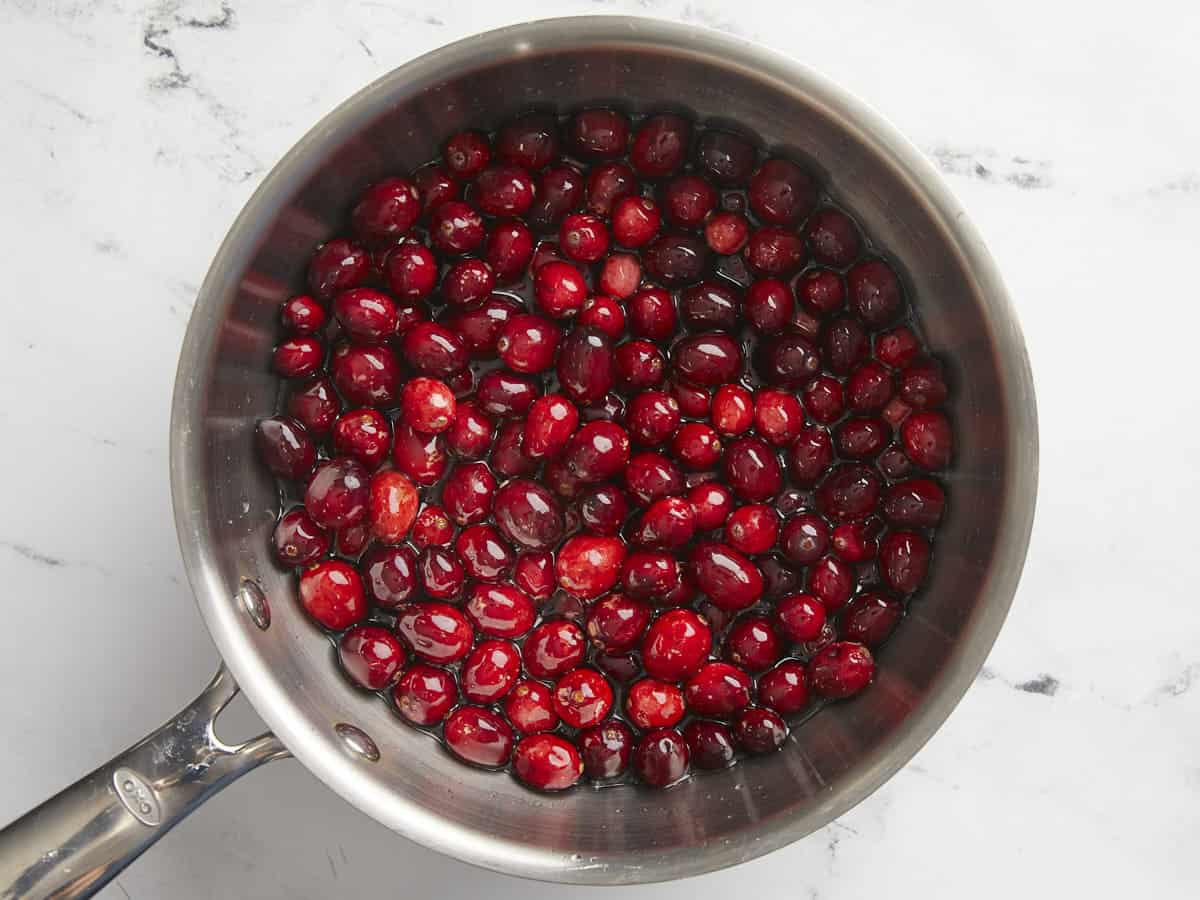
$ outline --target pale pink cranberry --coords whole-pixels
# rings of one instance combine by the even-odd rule
[[[599,290],[619,300],[627,299],[636,292],[641,282],[641,265],[637,257],[631,254],[616,253],[609,256],[603,263],[598,281]],[[622,332],[625,324],[625,316],[622,308],[620,322]],[[613,338],[619,337],[619,334],[612,334]]]
[[[750,225],[744,216],[737,212],[719,211],[709,217],[704,228],[706,242],[713,252],[723,255],[729,255],[739,252],[746,244],[750,231]]]

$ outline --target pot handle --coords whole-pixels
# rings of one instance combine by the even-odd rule
[[[189,706],[147,737],[0,831],[0,900],[91,897],[186,815],[239,776],[269,761],[290,755],[281,742],[270,732],[235,746],[220,742],[213,729],[217,716],[237,694],[239,688],[223,663],[208,686]]]

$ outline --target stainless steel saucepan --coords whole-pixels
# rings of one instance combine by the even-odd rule
[[[860,802],[910,759],[948,716],[982,665],[1011,603],[1027,548],[1035,502],[1038,435],[1031,373],[1018,324],[992,260],[958,205],[920,153],[863,103],[789,58],[714,32],[645,18],[591,17],[533,22],[465,39],[402,66],[348,100],[312,129],[269,174],[230,229],[201,288],[182,348],[171,420],[171,482],[179,541],[195,597],[225,664],[195,703],[146,739],[0,832],[0,897],[85,897],[96,891],[200,802],[262,762],[292,754],[345,799],[405,837],[465,861],[517,876],[587,884],[651,882],[701,873],[751,859],[809,834]],[[633,786],[545,795],[526,790],[507,776],[465,768],[379,703],[331,674],[329,644],[295,604],[293,576],[272,563],[268,539],[280,500],[251,449],[254,422],[275,409],[278,385],[268,369],[280,302],[298,286],[311,248],[335,232],[355,192],[382,175],[403,171],[436,155],[439,140],[462,126],[490,126],[531,105],[564,108],[598,99],[632,109],[682,108],[703,119],[734,119],[756,131],[766,145],[801,154],[824,173],[833,194],[858,214],[867,231],[901,260],[929,342],[952,367],[957,444],[948,511],[929,585],[881,656],[877,683],[855,701],[831,706],[793,733],[782,751],[651,794]],[[273,733],[233,747],[214,736],[213,720],[240,686]]]

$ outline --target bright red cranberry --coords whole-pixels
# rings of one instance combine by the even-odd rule
[[[344,557],[355,557],[362,553],[372,536],[369,527],[366,522],[362,521],[338,530],[336,538],[337,554]]]
[[[762,595],[764,586],[761,572],[747,557],[726,544],[706,541],[697,545],[692,554],[693,573],[698,586],[714,605],[721,609],[732,610],[744,609],[757,603]]]
[[[901,425],[901,436],[906,453],[915,464],[925,469],[936,470],[947,468],[951,459],[953,450],[953,439],[949,421],[941,412],[923,411],[910,415]]]
[[[612,211],[612,234],[618,244],[631,248],[643,247],[655,237],[661,226],[661,213],[656,203],[651,199],[633,195],[621,197],[614,203]]]
[[[703,240],[689,235],[670,234],[658,237],[643,250],[643,262],[645,270],[655,280],[672,287],[679,286],[699,281],[703,276],[708,265],[708,249]]]
[[[494,416],[508,418],[522,417],[528,412],[538,394],[538,387],[532,379],[526,376],[514,375],[502,370],[492,370],[482,376],[476,390],[476,399],[484,413]]]
[[[311,471],[317,459],[316,448],[305,427],[295,419],[280,416],[260,419],[255,428],[255,443],[259,457],[271,472],[281,478],[296,480],[303,478]]]
[[[651,678],[645,678],[636,682],[630,687],[626,699],[626,711],[631,722],[641,730],[669,727],[677,723],[682,719],[685,709],[682,691],[673,684]]]
[[[598,597],[612,588],[617,583],[625,556],[625,544],[618,538],[612,537],[579,535],[568,539],[559,550],[556,562],[556,574],[559,585],[571,594],[586,599]]]
[[[779,533],[779,523],[778,516],[772,508],[765,504],[752,504],[738,508],[732,513],[725,525],[725,534],[727,542],[737,550],[745,554],[754,555],[765,553],[774,546]]]
[[[720,435],[735,436],[746,432],[754,424],[754,398],[750,391],[740,385],[726,384],[717,389],[713,397],[710,410],[711,421],[715,429]]]
[[[422,726],[433,726],[441,722],[453,706],[457,703],[458,691],[452,674],[439,668],[419,663],[404,671],[393,691],[393,700],[399,713],[406,719],[414,724]]]
[[[544,371],[552,366],[561,336],[561,330],[552,322],[540,316],[520,313],[507,321],[495,346],[499,356],[511,370],[523,373],[535,373]]]
[[[416,655],[427,662],[443,664],[464,658],[470,650],[474,635],[471,625],[457,608],[441,602],[425,602],[418,604],[410,604],[400,608],[397,615],[396,630],[406,641]]]
[[[814,258],[820,263],[838,268],[844,268],[854,261],[861,249],[861,241],[856,225],[846,214],[835,208],[824,208],[816,212],[810,217],[805,226],[805,236],[810,250]]]
[[[869,361],[853,371],[847,381],[845,393],[847,404],[852,411],[863,413],[876,412],[884,408],[893,395],[893,384],[891,372],[878,363]]]
[[[690,139],[691,127],[687,120],[672,114],[657,114],[644,120],[635,134],[630,151],[630,158],[633,165],[642,177],[659,178],[670,175],[681,167],[685,159]]]
[[[788,735],[788,726],[778,714],[771,710],[763,708],[755,708],[744,711],[735,724],[735,734],[739,745],[749,753],[765,753],[774,751],[782,747]]]
[[[432,253],[423,245],[414,241],[406,241],[390,251],[384,263],[384,274],[390,291],[396,296],[405,300],[415,300],[423,298],[432,293],[437,284],[438,270],[436,261]]]
[[[462,336],[435,322],[420,322],[405,334],[401,342],[401,352],[408,364],[421,373],[433,376],[444,377],[463,369],[467,363],[467,350]]]
[[[456,601],[459,597],[466,580],[466,570],[453,552],[443,547],[429,547],[420,555],[419,570],[422,587],[427,595],[437,600]]]
[[[366,240],[379,242],[394,241],[404,236],[416,222],[421,213],[421,204],[415,185],[406,179],[393,177],[374,184],[366,190],[352,212],[351,219],[353,229],[358,236]]]
[[[897,591],[903,593],[912,593],[921,585],[928,571],[930,552],[929,541],[915,532],[899,531],[888,534],[881,543],[879,552],[880,572],[885,583]]]
[[[728,518],[733,508],[733,494],[723,485],[712,483],[705,483],[693,487],[688,493],[687,498],[695,513],[696,528],[701,531],[710,531],[722,526]]]
[[[449,428],[445,433],[446,442],[450,450],[462,457],[471,458],[481,457],[487,450],[491,443],[494,431],[491,421],[482,413],[474,402],[469,401],[461,403],[456,402],[453,420]]]
[[[782,469],[774,451],[762,440],[752,437],[744,437],[736,440],[726,448],[724,459],[724,471],[726,482],[738,496],[747,501],[758,502],[767,500],[779,493],[782,486]]]
[[[454,526],[444,509],[439,506],[426,506],[419,511],[414,521],[410,534],[410,539],[415,546],[422,549],[426,547],[449,545],[454,533]]]
[[[663,391],[645,391],[634,396],[630,401],[626,411],[626,424],[630,435],[634,440],[651,447],[660,445],[668,440],[679,426],[681,417],[678,403],[671,395]]]
[[[322,330],[327,321],[327,315],[323,306],[313,298],[307,295],[297,295],[288,300],[281,306],[281,320],[284,328],[290,333],[296,335],[312,335]]]
[[[676,226],[687,229],[698,229],[711,211],[716,208],[718,197],[713,187],[703,178],[693,175],[681,175],[672,179],[663,186],[660,196],[663,211],[666,218]]]
[[[317,249],[310,261],[307,276],[309,288],[316,297],[328,301],[338,293],[361,285],[368,276],[370,262],[368,253],[360,246],[348,240],[338,238],[328,242]]]
[[[609,109],[585,109],[575,114],[568,125],[568,140],[575,152],[584,158],[612,158],[624,155],[629,137],[629,121],[623,114]]]
[[[809,697],[806,668],[802,663],[792,660],[786,660],[761,676],[759,680],[759,701],[780,715],[791,715],[801,711],[808,705]]]
[[[678,589],[683,579],[683,575],[678,562],[672,555],[663,552],[638,550],[628,555],[623,564],[621,575],[622,586],[627,593],[639,599],[654,600],[660,601]]]
[[[546,262],[535,272],[534,282],[534,294],[539,307],[547,314],[555,318],[561,318],[575,313],[582,307],[587,295],[587,287],[581,272],[571,263],[559,261]]]
[[[677,466],[661,454],[654,452],[638,453],[630,459],[625,470],[626,486],[631,494],[643,505],[648,505],[661,497],[679,494],[684,488],[683,477]]]
[[[575,623],[564,620],[552,620],[541,624],[534,628],[524,642],[522,652],[526,670],[531,676],[541,679],[556,679],[580,664],[586,652],[586,643],[582,630]]]
[[[486,167],[491,155],[487,136],[479,131],[465,130],[456,133],[449,138],[443,148],[442,155],[446,169],[454,177],[466,180],[474,178]]]
[[[708,662],[686,683],[684,696],[691,711],[700,715],[725,716],[736,712],[750,704],[752,685],[750,678],[743,670],[724,662]]]
[[[496,473],[506,477],[529,475],[537,470],[538,461],[528,456],[523,449],[523,441],[524,423],[517,421],[509,421],[501,424],[498,430],[496,440],[490,456],[491,466]],[[549,473],[545,478],[550,484]]]
[[[804,425],[804,413],[800,402],[792,393],[771,389],[762,389],[754,397],[754,420],[756,429],[760,435],[772,444],[781,445],[790,443],[798,437]]]
[[[795,232],[785,228],[770,226],[765,226],[753,232],[745,248],[744,255],[747,263],[754,272],[767,277],[784,277],[799,269],[805,260],[806,253],[803,241]]]
[[[653,548],[670,549],[681,547],[690,542],[696,530],[696,511],[688,500],[678,497],[667,497],[657,500],[651,504],[643,515],[631,539],[636,543]]]
[[[682,414],[687,417],[696,418],[703,418],[709,415],[711,407],[711,396],[706,389],[678,380],[674,380],[668,385],[668,389],[679,404]]]
[[[553,555],[548,552],[523,553],[518,557],[514,570],[513,578],[515,586],[534,600],[543,601],[551,596],[556,586]]]
[[[608,230],[602,220],[593,215],[585,213],[571,213],[563,219],[559,233],[559,243],[563,253],[570,260],[587,264],[599,261],[607,252],[609,245],[609,237]]]
[[[560,394],[549,394],[538,398],[531,404],[523,429],[522,450],[530,459],[553,458],[561,453],[578,427],[579,413],[575,406]]]
[[[518,167],[501,165],[488,167],[480,173],[474,184],[474,195],[480,210],[489,216],[522,216],[531,206],[534,199],[534,184],[526,171]]]
[[[719,723],[701,720],[693,720],[683,728],[683,737],[689,749],[692,764],[698,768],[710,770],[725,768],[733,764],[736,752],[733,737],[727,728]]]
[[[704,331],[709,330],[733,331],[737,328],[741,303],[740,297],[732,290],[724,285],[714,281],[704,281],[682,290],[680,297],[681,316],[688,329]]]
[[[789,160],[773,158],[765,161],[754,174],[749,183],[748,197],[751,208],[760,219],[769,224],[783,226],[794,225],[811,213],[817,203],[817,192],[815,183],[804,170]]]
[[[449,515],[460,525],[464,526],[482,521],[492,513],[493,500],[497,495],[495,477],[484,462],[467,462],[456,465],[451,471],[443,487],[441,499]]]
[[[674,335],[677,329],[677,319],[673,300],[668,292],[660,288],[647,288],[637,293],[629,300],[627,312],[630,332],[635,335],[651,341],[664,341]]]
[[[285,340],[275,348],[272,358],[272,367],[276,373],[285,378],[296,378],[310,375],[321,367],[325,355],[324,346],[320,339],[315,337],[292,337]]]
[[[613,477],[622,471],[630,459],[630,438],[623,428],[611,422],[600,420],[587,423],[577,431],[568,444],[563,458],[569,470],[576,478],[588,483],[600,482]]]
[[[754,365],[760,376],[770,384],[778,387],[793,389],[801,386],[807,382],[818,372],[821,362],[816,346],[799,332],[784,332],[763,337],[754,355]]]
[[[355,684],[369,690],[382,690],[390,684],[404,665],[406,655],[400,643],[390,631],[379,626],[364,625],[352,629],[344,634],[338,644],[339,660],[344,671]]]
[[[358,565],[367,594],[374,604],[387,609],[394,609],[411,599],[417,588],[417,555],[408,545],[392,546],[375,545],[363,556]]]
[[[847,274],[847,283],[849,290],[849,309],[869,328],[878,329],[891,324],[902,313],[904,304],[903,293],[896,275],[888,264],[880,260],[868,260],[853,267]]]
[[[785,557],[795,565],[808,565],[817,561],[828,548],[830,536],[828,527],[822,518],[814,514],[802,513],[786,520],[781,530],[779,543]]]
[[[612,708],[614,696],[611,686],[605,677],[593,669],[581,668],[567,673],[559,679],[553,693],[554,708],[560,719],[572,728],[589,728],[601,722]]]
[[[371,500],[370,476],[360,462],[350,457],[339,457],[319,464],[308,484],[305,494],[305,508],[316,523],[322,527],[338,529],[357,523],[367,517],[368,505]]]
[[[587,729],[577,736],[577,742],[584,766],[584,771],[590,778],[597,779],[613,778],[623,773],[628,766],[632,754],[633,736],[628,726],[617,720],[610,720]]]
[[[496,223],[488,233],[483,253],[486,262],[494,276],[495,283],[508,284],[521,278],[533,255],[534,243],[532,234],[527,226],[518,219],[506,219]]]
[[[386,458],[391,441],[391,427],[387,419],[377,410],[366,408],[345,413],[336,420],[333,431],[333,444],[336,454],[355,457],[369,469],[377,469]]]
[[[612,340],[618,339],[624,334],[625,322],[624,310],[618,302],[610,297],[602,295],[595,295],[587,299],[577,318],[579,325],[596,329]]]
[[[893,369],[903,369],[908,367],[916,358],[921,349],[920,342],[912,331],[904,325],[878,335],[875,344],[875,357],[884,365]]]
[[[368,609],[361,580],[356,570],[348,563],[338,560],[328,560],[318,563],[303,572],[300,577],[299,590],[300,600],[306,611],[314,620],[328,629],[338,631],[360,622],[366,617]]]
[[[841,309],[845,302],[846,291],[841,276],[834,272],[824,269],[809,269],[797,276],[792,283],[792,289],[797,300],[804,309],[818,317],[828,315]]]
[[[533,788],[546,791],[559,791],[572,787],[583,774],[583,763],[576,748],[568,741],[556,735],[541,733],[524,737],[517,745],[513,753],[513,771],[518,779]]]
[[[613,485],[601,485],[588,491],[579,501],[579,512],[583,526],[588,532],[596,535],[611,536],[619,533],[629,513],[629,503],[627,495],[620,488]]]
[[[876,537],[881,529],[881,523],[876,517],[842,523],[833,530],[831,540],[833,552],[841,559],[849,563],[865,562],[875,557],[878,547]]]
[[[395,404],[400,385],[400,368],[392,351],[388,347],[355,345],[342,342],[335,346],[331,359],[330,368],[336,388],[352,405],[388,407]]]
[[[704,226],[705,241],[710,249],[715,253],[723,255],[730,255],[738,252],[745,246],[750,232],[750,225],[744,216],[735,212],[719,211],[710,216]]]
[[[312,565],[328,552],[330,544],[329,535],[319,527],[303,507],[295,507],[287,512],[279,519],[273,534],[273,545],[277,559],[285,565],[298,567]]]
[[[514,638],[525,634],[532,627],[536,614],[533,601],[524,591],[509,585],[480,583],[473,586],[469,592],[464,608],[466,616],[481,633],[498,638]]]
[[[940,485],[931,479],[915,478],[889,486],[884,494],[881,506],[884,514],[892,523],[909,528],[931,528],[937,525],[943,514],[945,503],[945,494]]]
[[[495,276],[489,264],[480,259],[467,259],[456,263],[443,276],[441,286],[441,294],[445,301],[455,306],[466,306],[478,303],[490,296],[496,282]]]
[[[486,236],[484,223],[479,213],[474,208],[463,202],[452,200],[443,203],[433,209],[430,215],[430,238],[435,250],[445,254],[454,255],[468,253],[478,248],[483,242]]]
[[[634,767],[642,781],[653,787],[665,787],[679,781],[687,774],[690,763],[690,755],[687,744],[679,733],[672,728],[657,728],[644,735],[635,750],[633,759]]]
[[[817,640],[823,631],[826,621],[826,610],[818,598],[810,594],[791,594],[780,599],[775,608],[776,623],[779,629],[789,640],[799,643],[806,643]]]
[[[728,633],[726,641],[726,653],[731,661],[744,669],[755,672],[762,671],[775,664],[783,654],[783,643],[769,619],[764,616],[752,616],[738,621]]]
[[[701,133],[696,145],[694,158],[701,171],[725,185],[743,185],[749,180],[757,160],[757,151],[751,142],[739,135],[723,131],[707,130]]]
[[[890,437],[890,428],[881,420],[873,418],[851,418],[839,425],[835,431],[835,440],[840,454],[845,458],[859,460],[872,458],[878,455],[886,445]]]
[[[889,637],[904,613],[904,608],[898,600],[881,593],[869,592],[860,594],[854,598],[842,613],[840,624],[842,634],[845,639],[857,642],[872,648],[879,646]]]
[[[817,694],[828,699],[844,699],[858,693],[870,683],[874,673],[874,662],[870,652],[865,646],[853,642],[843,641],[833,643],[818,652],[809,663],[808,677],[811,688]]]
[[[453,391],[443,382],[432,378],[418,377],[408,382],[401,391],[400,400],[402,414],[407,424],[415,431],[425,434],[437,434],[451,428],[456,418],[456,402]]]
[[[419,500],[418,493],[412,482],[401,471],[387,470],[375,474],[370,480],[368,491],[366,479],[362,480],[364,497],[369,496],[369,520],[372,534],[384,544],[398,544],[406,537],[416,516]]]
[[[497,767],[506,764],[512,752],[513,738],[512,729],[499,715],[485,708],[465,706],[454,710],[449,716],[444,727],[443,735],[447,748],[458,757],[466,762],[486,767]]]
[[[848,374],[864,361],[869,350],[869,340],[861,327],[855,320],[848,318],[840,318],[827,324],[822,330],[822,357],[827,367],[836,374]]]
[[[563,516],[558,502],[550,491],[538,483],[525,479],[514,479],[503,485],[495,495],[494,519],[502,534],[523,549],[541,550],[548,549],[557,544],[563,535],[564,527]]]
[[[618,202],[625,198],[636,194],[638,187],[637,180],[631,168],[622,162],[610,162],[594,166],[588,175],[586,187],[586,205],[588,210],[596,216],[607,217],[611,216]]]
[[[855,581],[854,571],[846,562],[834,555],[826,555],[808,569],[806,589],[808,593],[816,597],[829,612],[835,612],[843,607],[849,600],[853,592]]]
[[[741,375],[743,363],[741,349],[737,341],[727,334],[715,332],[685,338],[672,347],[672,360],[674,371],[689,382],[704,386],[713,386],[736,381]]]
[[[533,734],[554,729],[558,724],[558,717],[553,708],[553,703],[550,689],[537,681],[525,680],[518,682],[504,700],[505,713],[514,728],[522,734]]]
[[[604,293],[585,302],[580,318],[582,324],[598,327],[614,340],[619,339],[624,333],[626,321],[624,307],[616,301],[630,298],[637,290],[641,282],[641,264],[635,255],[623,253],[614,253],[607,257],[602,265],[598,281],[598,289]]]
[[[607,595],[589,606],[586,623],[587,636],[607,653],[620,653],[636,648],[649,623],[651,614],[648,606],[642,601],[623,593],[616,592]]]
[[[461,690],[468,701],[481,704],[491,704],[499,701],[513,689],[521,673],[521,656],[516,647],[507,641],[499,640],[489,640],[478,643],[466,658],[460,674]]]
[[[721,458],[723,449],[718,433],[710,426],[703,423],[689,422],[682,425],[676,433],[671,445],[671,451],[684,467],[694,470],[703,470],[712,468]]]
[[[544,113],[532,112],[523,115],[500,128],[495,139],[494,149],[496,157],[507,164],[533,170],[542,169],[558,157],[558,126],[554,116]]]
[[[470,577],[484,581],[499,581],[505,579],[511,571],[516,555],[493,526],[486,524],[477,524],[464,529],[455,541],[455,551]]]
[[[422,213],[427,214],[431,210],[447,201],[461,199],[461,183],[450,176],[439,163],[430,163],[413,171],[413,180],[421,202]]]

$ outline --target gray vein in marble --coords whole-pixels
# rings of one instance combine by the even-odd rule
[[[1187,173],[1166,181],[1150,189],[1151,194],[1170,193],[1190,194],[1200,192],[1200,176],[1195,173]]]
[[[61,567],[66,565],[66,561],[60,558],[48,555],[24,544],[4,541],[0,545],[33,562],[50,567]]]
[[[1177,676],[1160,687],[1158,693],[1163,696],[1171,698],[1180,696],[1189,691],[1200,676],[1200,663],[1193,663],[1184,668]]]
[[[52,104],[65,111],[75,119],[84,124],[94,124],[96,120],[60,96],[42,90],[24,81],[19,81],[18,84],[36,96]]]
[[[995,184],[1007,185],[1024,190],[1044,189],[1053,186],[1050,161],[1038,160],[1019,155],[1008,155],[986,148],[968,149],[940,143],[924,150],[939,169],[944,173]]]
[[[375,58],[373,53],[368,45],[361,38],[358,39],[358,43],[369,57],[373,59]]]
[[[1015,689],[1029,693],[1039,694],[1053,697],[1057,692],[1061,683],[1056,678],[1048,674],[1041,674],[1037,678],[1012,685]]]

